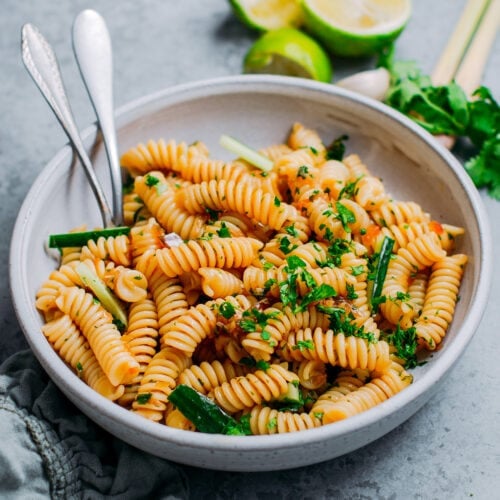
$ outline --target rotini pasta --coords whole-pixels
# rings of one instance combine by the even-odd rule
[[[334,161],[317,131],[296,122],[282,142],[259,149],[273,163],[272,171],[264,172],[242,159],[224,161],[211,157],[206,144],[159,140],[136,145],[121,157],[133,180],[124,199],[124,218],[131,231],[125,236],[100,236],[62,250],[60,264],[39,287],[34,302],[45,319],[42,332],[64,362],[96,392],[138,415],[167,426],[192,432],[198,429],[174,403],[173,390],[184,385],[207,397],[252,434],[272,434],[303,431],[350,417],[392,398],[413,381],[409,372],[425,354],[442,344],[453,318],[467,256],[455,251],[464,228],[436,221],[415,201],[394,199],[356,153]],[[83,279],[82,266],[90,273]]]

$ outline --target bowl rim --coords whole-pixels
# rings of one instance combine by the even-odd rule
[[[105,418],[146,434],[154,439],[194,448],[208,448],[215,451],[266,451],[296,447],[303,443],[319,442],[350,434],[368,427],[384,417],[392,414],[431,389],[436,382],[443,378],[458,360],[475,333],[486,307],[492,279],[493,257],[491,232],[487,214],[479,193],[458,160],[426,131],[404,115],[380,102],[333,85],[298,78],[272,75],[236,75],[199,80],[170,87],[139,97],[118,108],[115,114],[118,128],[122,120],[133,121],[133,115],[152,106],[163,107],[168,99],[203,92],[211,96],[216,92],[232,90],[263,93],[279,88],[293,88],[334,95],[370,108],[401,124],[412,132],[415,137],[442,157],[468,196],[473,209],[479,231],[481,253],[478,257],[480,270],[476,293],[471,299],[470,312],[458,329],[457,335],[441,354],[438,363],[434,363],[412,384],[403,391],[372,409],[342,421],[301,432],[260,436],[229,436],[190,432],[168,427],[148,420],[99,395],[76,376],[65,378],[64,372],[73,374],[44,338],[33,316],[34,300],[23,293],[21,256],[24,236],[27,231],[34,201],[49,181],[51,172],[58,169],[72,154],[71,146],[67,143],[46,163],[29,190],[19,211],[12,234],[9,258],[10,289],[17,318],[31,348],[46,371],[67,396],[77,387],[80,401],[87,407],[101,412]],[[84,141],[95,135],[97,127],[95,123],[80,132]]]

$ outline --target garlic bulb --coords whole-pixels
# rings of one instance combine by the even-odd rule
[[[390,75],[387,69],[383,68],[379,68],[374,70],[369,70],[360,72],[345,78],[337,82],[336,84],[341,87],[361,94],[377,100],[382,101],[387,93],[390,85]]]

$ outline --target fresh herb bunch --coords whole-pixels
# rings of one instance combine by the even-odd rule
[[[477,149],[479,153],[467,161],[464,166],[478,188],[486,187],[491,197],[500,200],[500,107],[493,97],[489,89],[483,86],[478,88],[472,95],[470,100],[461,87],[453,81],[447,85],[433,86],[430,77],[421,73],[414,61],[395,61],[393,46],[380,55],[378,65],[387,68],[391,76],[391,85],[385,99],[387,104],[406,115],[434,135],[442,134],[452,136],[468,138]]]

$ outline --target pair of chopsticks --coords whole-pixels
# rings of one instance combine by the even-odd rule
[[[433,85],[446,85],[453,80],[462,87],[467,95],[471,95],[481,84],[483,72],[498,31],[500,20],[500,0],[468,0],[457,24],[444,50],[439,59],[431,76]]]

